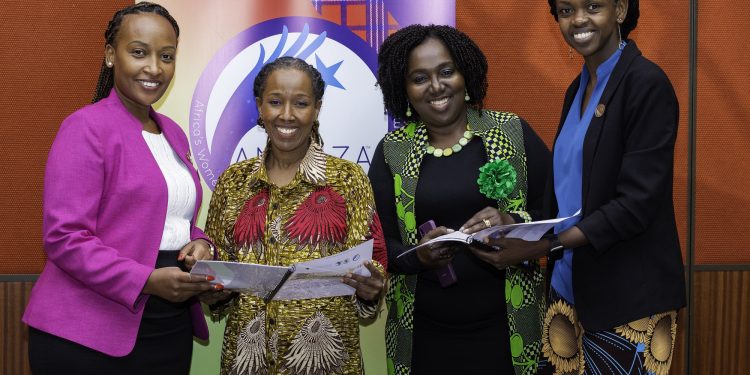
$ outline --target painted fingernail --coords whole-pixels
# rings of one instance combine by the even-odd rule
[[[208,275],[207,277],[206,275],[206,281],[212,281],[216,278],[213,276]]]
[[[177,260],[179,261],[183,261],[185,257],[186,256],[182,253],[178,254]]]
[[[216,284],[213,286],[214,290],[219,291],[220,291],[224,289],[224,286],[221,284]]]

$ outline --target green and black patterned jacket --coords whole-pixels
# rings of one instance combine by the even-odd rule
[[[541,319],[543,308],[543,276],[538,264],[534,261],[529,268],[511,267],[506,270],[505,298],[507,305],[511,353],[516,375],[530,375],[536,373],[540,349],[541,329]],[[424,125],[411,124],[386,135],[383,142],[383,150],[386,162],[393,176],[399,228],[403,244],[413,246],[418,242],[414,201],[420,166],[428,140],[427,130]],[[482,139],[489,161],[506,158],[517,171],[517,182],[513,192],[508,197],[497,202],[499,210],[510,212],[528,221],[532,218],[526,213],[527,179],[526,159],[521,121],[516,114],[483,110],[481,115],[471,108],[466,116],[474,134]],[[388,373],[402,375],[411,373],[413,317],[417,275],[391,274],[387,297],[389,312],[386,327],[386,339],[388,366]]]

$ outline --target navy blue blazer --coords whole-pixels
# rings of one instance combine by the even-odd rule
[[[593,118],[584,139],[583,150],[582,189],[583,218],[577,225],[588,239],[590,244],[573,250],[573,289],[578,318],[586,330],[595,331],[608,329],[654,314],[681,308],[686,304],[684,270],[675,220],[672,195],[674,148],[679,119],[678,102],[671,83],[665,73],[655,64],[644,57],[631,39],[625,48],[612,73],[598,105],[597,115]],[[580,76],[568,87],[557,135],[561,129],[579,86]],[[547,186],[547,210],[553,218],[557,213],[553,179],[549,178]],[[550,259],[550,269],[554,268],[554,260]]]

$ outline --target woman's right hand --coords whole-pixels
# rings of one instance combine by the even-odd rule
[[[448,245],[444,243],[439,244],[434,244],[422,247],[416,250],[419,261],[426,268],[439,268],[451,263],[457,247]],[[454,230],[442,226],[436,228],[425,234],[419,242],[419,245],[440,236],[453,232]]]
[[[150,275],[143,290],[143,294],[149,294],[158,296],[172,302],[182,302],[198,294],[211,290],[220,290],[224,288],[220,284],[212,285],[209,281],[214,279],[210,276],[195,276],[181,270],[177,267],[156,268]]]
[[[213,290],[201,293],[198,297],[201,302],[205,304],[210,306],[226,300],[233,296],[234,292],[229,291],[221,289],[222,290]]]

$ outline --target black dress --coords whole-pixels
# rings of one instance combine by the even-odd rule
[[[447,288],[441,287],[434,270],[422,270],[415,256],[396,259],[397,255],[410,247],[401,243],[394,204],[393,177],[384,159],[381,142],[374,155],[370,173],[378,210],[386,239],[389,255],[389,272],[411,274],[418,273],[415,301],[412,359],[413,374],[479,374],[491,370],[494,374],[513,373],[505,297],[505,274],[475,257],[467,250],[456,253],[452,263],[459,282]],[[481,138],[475,137],[459,152],[447,157],[423,156],[416,192],[415,212],[418,225],[433,219],[437,226],[443,226],[457,230],[471,217],[485,207],[497,207],[497,202],[480,194],[477,183],[479,168],[488,161]],[[522,121],[528,169],[528,210],[534,212],[541,208],[544,185],[550,161],[546,146],[526,123]]]

